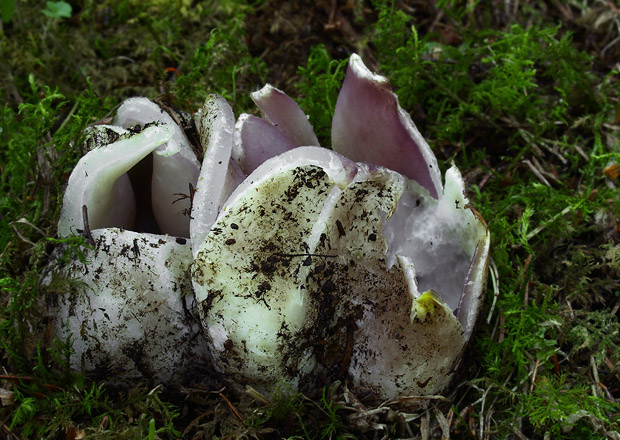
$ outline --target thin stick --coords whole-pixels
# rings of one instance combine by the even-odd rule
[[[243,423],[244,421],[243,417],[242,417],[226,396],[222,393],[220,391],[219,396],[225,401],[236,417],[239,421]]]
[[[83,204],[82,208],[82,212],[84,227],[84,234],[86,238],[88,243],[94,246],[95,242],[90,229],[88,217],[87,206]]]
[[[31,376],[25,376],[5,375],[0,375],[0,379],[3,380],[21,380],[32,381],[36,380],[36,378]]]

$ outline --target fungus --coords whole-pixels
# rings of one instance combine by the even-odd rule
[[[312,389],[326,379],[349,378],[355,388],[385,399],[401,395],[427,395],[442,392],[450,383],[475,324],[485,287],[490,238],[487,226],[468,201],[460,172],[453,165],[442,180],[435,156],[391,90],[387,79],[369,71],[357,55],[353,55],[337,102],[332,127],[332,150],[320,146],[306,115],[289,96],[269,85],[251,95],[264,116],[241,115],[236,122],[231,108],[222,97],[210,94],[196,120],[205,157],[200,167],[182,133],[166,113],[144,98],[129,100],[119,109],[114,126],[93,127],[88,143],[94,148],[81,159],[69,179],[59,226],[59,234],[85,233],[94,239],[94,249],[87,251],[88,265],[72,262],[65,270],[84,282],[84,290],[58,298],[59,334],[75,336],[73,365],[120,380],[150,379],[163,382],[178,381],[205,358],[208,346],[215,368],[237,382],[265,388],[281,379],[302,390]],[[193,186],[196,190],[177,205],[179,194]],[[206,338],[192,319],[196,307]]]
[[[446,171],[444,186],[434,155],[408,114],[401,109],[387,79],[369,72],[358,56],[353,55],[337,102],[332,129],[333,151],[319,147],[307,118],[291,98],[269,85],[252,95],[265,119],[242,115],[234,126],[232,111],[223,99],[211,95],[202,112],[212,116],[203,120],[205,160],[197,188],[191,225],[194,257],[192,277],[198,307],[216,368],[238,382],[263,387],[281,379],[300,389],[312,389],[323,377],[348,377],[359,391],[368,391],[381,398],[439,393],[448,386],[475,324],[485,283],[490,239],[488,229],[465,196],[463,179],[455,166]],[[204,164],[220,164],[217,179]]]
[[[89,129],[85,145],[91,149],[80,160],[69,177],[57,230],[61,237],[82,233],[92,239],[92,248],[85,249],[86,264],[75,260],[61,270],[64,274],[81,282],[78,288],[55,298],[51,313],[55,319],[58,336],[73,338],[72,366],[119,386],[128,386],[143,381],[163,383],[182,382],[189,371],[207,362],[207,350],[196,315],[189,272],[192,256],[189,240],[189,197],[183,197],[196,182],[199,165],[182,131],[167,113],[146,98],[134,98],[126,101],[119,109],[113,126],[99,125]]]

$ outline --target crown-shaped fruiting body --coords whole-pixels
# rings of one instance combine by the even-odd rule
[[[357,55],[353,55],[336,105],[332,128],[332,149],[321,147],[305,114],[288,95],[269,85],[251,95],[263,116],[241,115],[237,120],[225,99],[211,94],[195,119],[205,157],[200,165],[178,125],[158,106],[144,98],[131,98],[120,107],[113,125],[94,127],[87,140],[91,150],[80,161],[69,179],[59,223],[60,236],[81,232],[94,240],[94,248],[86,252],[87,266],[75,261],[66,270],[85,283],[77,295],[60,296],[56,305],[60,336],[72,333],[75,338],[73,364],[93,373],[116,377],[116,382],[143,379],[171,382],[188,375],[211,352],[215,368],[237,382],[265,388],[278,380],[307,391],[326,379],[347,378],[356,389],[386,399],[401,395],[426,395],[439,393],[449,385],[475,325],[485,287],[490,239],[487,226],[468,201],[460,172],[453,166],[442,177],[434,154],[384,78],[369,71]],[[195,303],[206,338],[191,318]]]
[[[304,390],[316,386],[319,377],[348,377],[356,388],[386,399],[399,395],[427,395],[443,391],[451,380],[476,321],[485,284],[490,240],[488,229],[465,196],[463,179],[455,166],[446,171],[443,185],[436,158],[393,92],[387,79],[369,71],[358,56],[353,55],[337,102],[332,127],[332,150],[320,147],[305,114],[289,96],[269,85],[252,95],[264,118],[242,114],[236,123],[227,102],[212,94],[202,111],[201,129],[205,157],[195,196],[190,227],[195,260],[192,267],[194,290],[216,368],[239,382],[265,387],[281,379]]]

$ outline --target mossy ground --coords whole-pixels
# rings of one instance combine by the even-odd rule
[[[526,1],[337,1],[289,2],[232,0],[216,2],[137,0],[54,2],[1,0],[0,59],[0,187],[0,365],[0,438],[396,438],[620,438],[620,328],[618,322],[620,303],[620,80],[620,12],[613,1],[562,2]],[[371,69],[386,75],[445,169],[452,160],[463,171],[473,203],[490,225],[493,239],[487,302],[460,376],[450,393],[422,407],[413,401],[376,405],[337,383],[314,396],[304,396],[277,386],[270,401],[256,393],[217,388],[205,379],[187,389],[137,388],[121,395],[67,369],[68,341],[56,341],[41,316],[41,299],[59,286],[41,287],[39,276],[53,245],[63,185],[80,155],[83,128],[108,116],[124,98],[137,95],[160,98],[188,111],[197,110],[208,92],[218,92],[229,100],[236,113],[253,110],[248,94],[268,81],[295,97],[308,114],[322,143],[328,146],[331,115],[349,53],[360,53]]]

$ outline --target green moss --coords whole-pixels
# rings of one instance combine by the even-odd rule
[[[590,387],[586,385],[568,384],[566,376],[543,376],[538,379],[531,392],[523,394],[523,409],[529,421],[534,427],[547,432],[554,438],[604,438],[606,430],[603,426],[618,422],[618,416],[612,414],[617,407],[601,397],[591,395]],[[594,426],[596,432],[592,432],[591,426]]]
[[[422,108],[428,120],[422,119],[431,138],[455,142],[476,137],[475,131],[482,126],[487,130],[513,132],[512,136],[527,131],[535,138],[559,133],[567,128],[565,117],[569,113],[601,110],[600,102],[588,93],[595,87],[596,78],[590,73],[592,58],[573,47],[570,33],[559,36],[559,26],[543,28],[534,27],[524,28],[516,24],[505,31],[487,30],[474,32],[464,28],[462,43],[456,47],[437,42],[437,35],[430,33],[419,39],[415,23],[411,17],[383,2],[379,2],[380,16],[375,28],[373,40],[383,72],[389,78],[396,89],[402,104],[407,108]],[[507,117],[513,120],[507,128],[501,119]],[[516,125],[523,128],[515,131]]]
[[[183,69],[172,90],[176,96],[178,104],[185,107],[194,108],[200,107],[209,93],[217,93],[227,99],[237,112],[249,111],[253,106],[249,93],[257,88],[264,80],[266,73],[266,66],[261,60],[250,55],[247,48],[239,38],[239,34],[243,30],[238,22],[237,25],[224,29],[212,31],[206,43],[195,50],[190,62]]]
[[[312,49],[305,67],[300,66],[298,72],[300,79],[297,85],[300,96],[297,101],[302,109],[309,115],[309,120],[312,125],[321,145],[329,147],[331,143],[331,123],[336,104],[338,93],[346,71],[347,60],[332,60],[324,46],[317,46]]]

